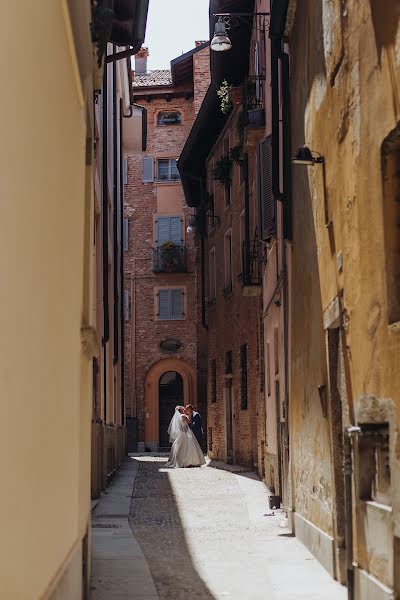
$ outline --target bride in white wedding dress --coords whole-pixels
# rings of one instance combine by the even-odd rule
[[[178,405],[175,409],[175,413],[170,423],[168,430],[170,441],[173,442],[168,461],[164,467],[173,468],[195,466],[200,466],[205,464],[204,456],[199,444],[189,425],[191,421],[190,417],[184,412],[184,407]]]

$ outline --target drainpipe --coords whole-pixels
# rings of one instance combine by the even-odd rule
[[[354,578],[353,555],[353,538],[352,515],[352,486],[353,460],[354,440],[356,436],[360,435],[361,431],[360,427],[356,426],[351,426],[344,430],[344,444],[343,448],[344,460],[345,505],[345,531],[346,547],[347,569],[347,596],[348,600],[354,600]]]
[[[284,440],[285,448],[282,449],[284,454],[284,462],[287,469],[287,476],[289,479],[289,458],[286,452],[286,446],[289,447],[290,433],[290,415],[289,406],[290,402],[289,389],[289,285],[287,274],[287,251],[286,244],[287,240],[292,239],[291,208],[292,189],[291,182],[291,138],[290,115],[290,90],[289,67],[289,56],[282,51],[280,54],[281,70],[282,92],[282,157],[284,194],[283,199],[283,271],[286,275],[283,280],[283,311],[284,329],[283,333],[284,339],[284,365],[285,371],[284,375],[285,385],[285,409]],[[285,492],[285,501],[289,500]]]
[[[103,90],[102,131],[103,140],[102,155],[102,252],[102,270],[103,280],[102,284],[103,300],[103,364],[104,420],[106,424],[107,418],[107,343],[109,339],[109,309],[108,304],[109,300],[108,291],[108,172],[107,168],[108,121],[108,68],[106,63],[104,67]]]
[[[116,62],[112,63],[113,84],[112,91],[113,97],[112,101],[113,111],[113,334],[113,364],[116,365],[119,359],[119,338],[118,283],[118,171],[117,122],[118,124],[117,111],[116,84]],[[115,53],[115,46],[113,46],[113,53]]]
[[[244,192],[245,214],[245,264],[241,267],[245,266],[245,270],[243,270],[244,283],[249,282],[250,276],[250,266],[249,262],[250,250],[250,233],[249,194],[248,166],[248,153],[245,153],[243,161],[244,177]]]
[[[123,163],[123,102],[120,98],[119,107],[119,129],[120,133],[119,148],[119,156],[120,160],[119,164],[120,168],[120,240],[121,244],[120,249],[120,294],[121,298],[120,307],[121,346],[121,361],[120,365],[121,373],[121,424],[125,426],[125,384],[124,380],[125,366],[125,352],[124,343],[125,339],[124,330],[125,325],[124,316],[124,242],[123,237],[124,233],[124,196]]]
[[[208,327],[206,320],[206,305],[205,298],[206,294],[205,283],[205,239],[204,224],[205,218],[202,214],[200,217],[202,220],[201,230],[200,237],[200,248],[201,272],[201,301],[202,323],[203,326],[206,330]]]

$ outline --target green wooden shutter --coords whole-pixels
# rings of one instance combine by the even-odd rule
[[[260,143],[259,152],[259,163],[260,185],[259,189],[260,195],[260,199],[261,232],[263,240],[269,240],[276,232],[276,200],[274,197],[272,189],[272,137],[270,136]]]
[[[142,159],[142,180],[144,183],[153,182],[154,180],[154,161],[152,156],[143,156]]]
[[[170,217],[158,217],[156,223],[157,221],[157,243],[159,246],[166,242],[171,240],[170,233]]]
[[[171,312],[171,297],[170,290],[158,290],[158,319],[169,319]]]
[[[182,221],[181,217],[170,217],[170,239],[173,243],[177,245],[181,245],[183,243],[182,236]]]
[[[172,306],[171,317],[174,319],[182,319],[184,315],[183,310],[183,289],[172,289],[171,292],[171,300]]]

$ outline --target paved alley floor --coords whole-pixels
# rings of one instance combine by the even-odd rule
[[[108,509],[101,509],[101,502],[94,512],[93,547],[93,599],[170,600],[344,600],[347,596],[345,588],[336,583],[300,542],[293,538],[284,527],[284,515],[278,510],[272,516],[267,504],[268,490],[254,473],[218,469],[211,466],[189,469],[163,469],[166,457],[148,456],[131,457],[125,473],[131,473],[133,487],[128,520],[135,546],[130,549],[131,569],[135,571],[129,583],[121,578],[121,569],[113,582],[113,566],[118,569],[117,550],[113,561],[112,552],[107,552],[107,537],[121,536],[126,546],[125,530],[102,527],[96,530],[96,523],[112,522],[117,500],[110,500]],[[110,561],[101,567],[99,560],[108,556]],[[126,591],[120,594],[118,586],[123,580]],[[103,546],[103,552],[99,554],[98,543]],[[124,487],[125,503],[128,495]]]

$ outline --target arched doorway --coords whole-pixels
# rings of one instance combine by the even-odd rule
[[[183,404],[184,400],[183,378],[177,371],[167,371],[159,378],[159,444],[160,448],[167,448],[170,446],[168,434],[167,430],[176,406]]]
[[[171,358],[166,358],[154,363],[146,375],[144,386],[145,397],[144,410],[144,448],[154,451],[157,451],[161,446],[159,435],[161,429],[160,422],[160,407],[159,394],[160,380],[163,375],[171,371],[179,374],[183,381],[183,392],[180,401],[176,404],[186,404],[190,403],[197,406],[197,374],[195,369],[185,361],[181,359]]]

